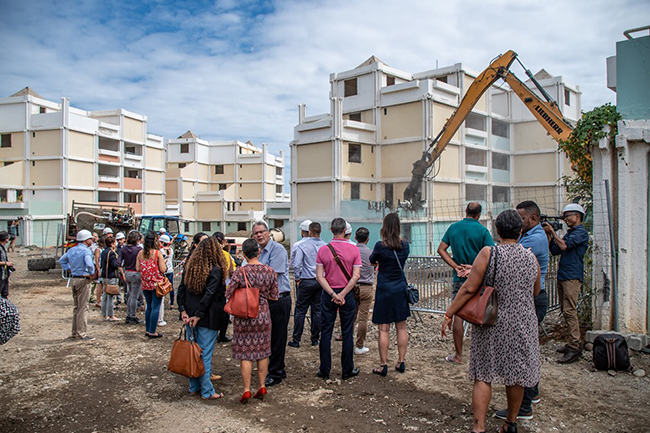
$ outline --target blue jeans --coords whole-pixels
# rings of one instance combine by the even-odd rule
[[[346,375],[351,373],[354,368],[353,356],[354,340],[353,342],[356,307],[356,302],[352,290],[345,297],[345,303],[342,307],[333,302],[329,294],[323,289],[321,296],[321,339],[319,347],[320,361],[320,371],[322,375],[329,376],[331,369],[331,340],[337,312],[339,313],[343,340],[341,354],[342,374]],[[335,289],[335,292],[340,293],[341,289]]]
[[[199,346],[202,350],[202,358],[205,371],[203,375],[198,378],[189,378],[189,392],[200,392],[202,397],[207,398],[216,393],[210,380],[212,369],[212,360],[215,344],[218,334],[218,330],[214,330],[202,327],[194,327],[194,336]],[[188,339],[192,336],[191,328],[187,326]]]
[[[294,310],[294,320],[293,341],[300,343],[302,336],[307,309],[311,308],[311,339],[312,343],[318,343],[320,335],[320,306],[322,289],[319,283],[314,279],[306,279],[301,281],[298,287],[296,304]]]
[[[162,298],[159,298],[156,294],[155,290],[142,290],[143,293],[146,300],[145,325],[146,332],[152,334],[156,334],[156,326],[157,326]]]

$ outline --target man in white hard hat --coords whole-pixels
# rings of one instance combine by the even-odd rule
[[[59,260],[61,267],[65,270],[70,271],[72,279],[71,281],[74,304],[72,330],[71,339],[90,341],[95,339],[87,335],[86,331],[87,327],[87,323],[88,303],[90,295],[90,277],[95,273],[95,265],[90,247],[93,242],[93,235],[87,230],[80,230],[75,237],[79,245],[70,249]]]
[[[110,227],[107,227],[103,229],[102,234],[103,236],[110,235],[108,234],[113,235],[114,232],[113,231]]]
[[[356,242],[352,241],[351,239],[352,231],[352,227],[350,223],[346,222],[346,227],[344,237],[349,243],[356,246]]]
[[[563,211],[564,221],[568,228],[567,233],[561,238],[548,223],[544,223],[543,227],[549,239],[550,251],[553,255],[562,255],[558,264],[557,279],[558,294],[562,313],[568,326],[568,341],[565,347],[557,350],[564,354],[557,362],[562,363],[571,363],[576,361],[580,358],[582,351],[577,305],[582,286],[584,274],[584,264],[583,257],[588,247],[589,235],[587,231],[582,225],[585,215],[584,209],[580,204],[573,203],[566,206]]]

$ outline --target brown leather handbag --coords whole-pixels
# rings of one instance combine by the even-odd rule
[[[259,313],[259,289],[250,286],[246,276],[245,267],[239,269],[241,269],[245,282],[245,287],[241,287],[235,290],[224,307],[225,312],[239,318],[248,319],[257,317]]]
[[[186,377],[193,378],[197,378],[201,376],[205,373],[205,369],[203,361],[201,357],[203,351],[196,342],[194,338],[194,329],[191,327],[191,335],[188,341],[186,327],[182,326],[179,337],[174,341],[168,366],[168,370]]]
[[[494,262],[492,280],[491,286],[487,284],[487,271],[482,285],[477,291],[461,308],[456,314],[462,319],[475,325],[486,326],[491,326],[495,325],[497,321],[498,305],[497,291],[494,287],[496,273],[498,254],[498,250],[496,246],[490,248],[490,257],[488,263],[488,268],[494,254]]]
[[[114,252],[113,251],[109,251],[107,255],[107,259],[104,285],[104,290],[107,295],[118,295],[120,294],[120,290],[119,285],[113,284],[108,284],[108,269],[110,261],[110,254]]]
[[[165,296],[169,293],[171,292],[172,288],[173,288],[171,283],[166,276],[163,276],[163,280],[158,282],[156,282],[155,287],[156,296],[161,298]]]

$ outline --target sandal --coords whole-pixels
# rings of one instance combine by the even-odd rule
[[[205,398],[206,397],[201,397],[202,400],[216,400],[221,398],[225,395],[222,392],[220,393],[215,392],[214,394],[209,397]]]
[[[215,374],[211,374],[210,379],[211,380],[218,380],[222,379],[222,376],[220,375]]]
[[[501,433],[517,433],[517,424],[515,421],[514,423],[507,421],[505,421],[505,422],[498,431]]]
[[[395,370],[401,373],[404,373],[405,371],[405,363],[406,362],[402,361],[395,366]]]
[[[383,364],[378,367],[372,370],[373,373],[381,376],[384,377],[387,375],[388,371],[387,364]]]
[[[460,365],[461,363],[456,361],[455,359],[455,355],[451,354],[447,356],[446,355],[445,360],[446,362],[457,365]]]

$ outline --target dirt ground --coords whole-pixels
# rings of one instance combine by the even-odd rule
[[[220,343],[215,350],[212,368],[224,378],[215,382],[215,388],[225,393],[225,399],[207,403],[189,395],[187,379],[168,372],[166,367],[173,340],[180,327],[173,312],[166,310],[167,326],[160,329],[166,336],[158,341],[144,338],[144,327],[103,322],[99,310],[92,306],[89,315],[89,334],[97,338],[91,343],[66,341],[71,329],[72,295],[58,275],[25,271],[27,257],[10,254],[19,271],[10,278],[10,299],[19,307],[22,332],[0,348],[0,393],[3,403],[0,412],[0,431],[5,432],[230,432],[467,432],[471,430],[471,383],[467,378],[467,361],[462,365],[450,365],[443,358],[453,350],[452,340],[440,338],[441,317],[424,314],[409,319],[409,344],[406,374],[400,374],[393,370],[384,378],[372,374],[371,369],[378,364],[376,328],[371,324],[367,344],[371,352],[354,358],[362,373],[354,379],[340,382],[340,343],[334,341],[332,382],[326,383],[315,376],[318,365],[318,350],[309,346],[287,349],[287,380],[270,389],[265,402],[253,401],[246,406],[240,405],[241,385],[238,362],[232,358],[230,345]],[[541,403],[534,405],[534,419],[520,422],[520,432],[617,432],[650,431],[650,383],[648,377],[638,378],[629,373],[610,374],[592,370],[590,354],[586,353],[579,362],[569,365],[555,363],[557,342],[551,339],[542,344]],[[489,414],[506,406],[503,386],[495,386]],[[650,373],[650,356],[631,351],[633,365]],[[552,330],[560,319],[553,312],[545,321]],[[493,431],[502,423],[489,417],[486,430]],[[393,364],[397,358],[393,334],[389,358]],[[118,317],[124,317],[124,308],[117,310]]]

